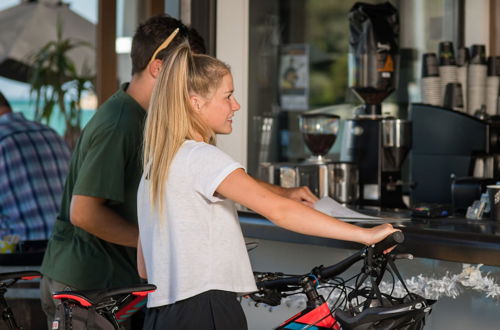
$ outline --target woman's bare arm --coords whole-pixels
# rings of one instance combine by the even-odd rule
[[[218,193],[230,199],[251,209],[267,218],[277,225],[286,229],[296,232],[308,235],[356,242],[369,245],[380,241],[392,232],[395,231],[389,223],[371,228],[362,228],[336,219],[306,206],[299,202],[281,196],[264,187],[251,177],[245,173],[241,168],[234,171],[226,177],[217,189]]]

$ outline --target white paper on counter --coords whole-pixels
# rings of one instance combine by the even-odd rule
[[[372,223],[382,223],[393,222],[410,221],[410,219],[402,218],[401,219],[397,218],[375,217],[360,213],[350,209],[344,206],[333,199],[327,196],[321,199],[315,203],[314,208],[319,211],[333,217],[337,218],[346,222],[357,222],[366,221]]]

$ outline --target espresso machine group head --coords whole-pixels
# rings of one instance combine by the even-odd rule
[[[387,2],[379,5],[356,3],[350,12],[349,80],[350,88],[364,104],[356,110],[355,118],[345,121],[341,150],[340,160],[344,162],[355,162],[359,168],[360,204],[394,208],[405,208],[402,197],[401,167],[411,145],[411,122],[382,115],[381,102],[395,90],[398,78],[399,52],[398,38],[399,34],[399,21],[397,9]]]

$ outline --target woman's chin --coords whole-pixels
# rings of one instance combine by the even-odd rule
[[[216,134],[221,135],[227,135],[232,133],[232,127],[227,128],[221,129],[221,130],[216,132]]]

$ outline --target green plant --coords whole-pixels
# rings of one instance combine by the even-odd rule
[[[63,39],[62,34],[62,24],[58,21],[57,32],[57,38],[43,46],[33,57],[30,77],[31,93],[35,95],[35,120],[44,121],[48,123],[54,112],[54,107],[57,105],[65,122],[65,132],[64,137],[67,143],[73,148],[81,131],[81,112],[80,102],[83,92],[92,90],[94,77],[91,72],[88,66],[84,66],[81,73],[77,72],[76,66],[72,60],[68,55],[68,52],[79,47],[92,47],[89,43],[69,38]]]

